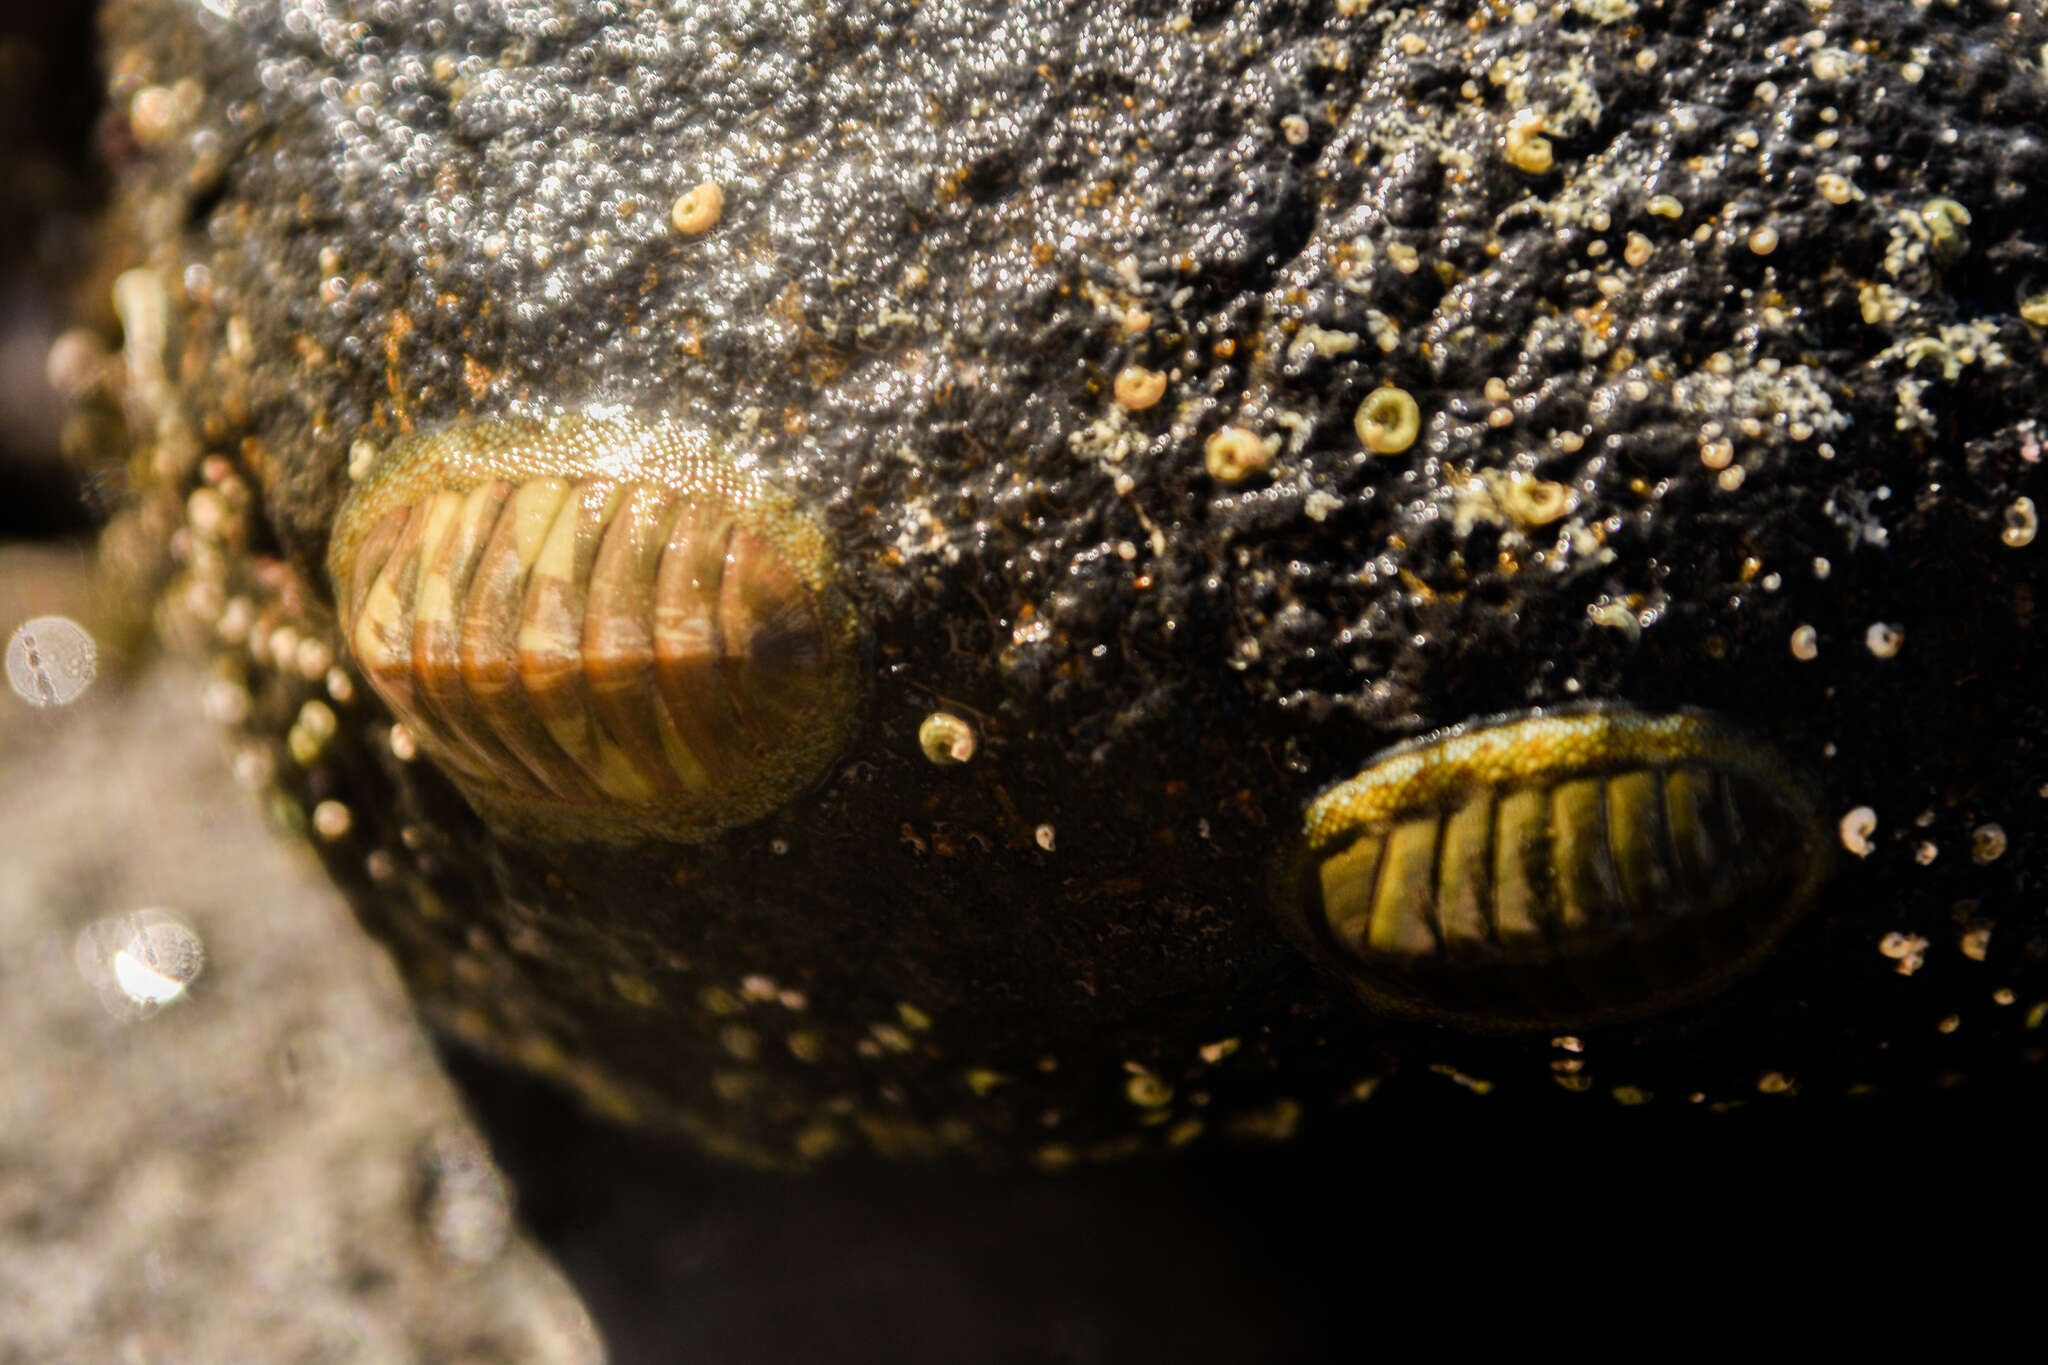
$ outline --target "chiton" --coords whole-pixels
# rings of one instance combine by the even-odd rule
[[[1707,714],[1599,707],[1478,722],[1392,748],[1309,804],[1297,844],[1282,861],[1276,897],[1285,923],[1317,956],[1346,974],[1370,1002],[1394,1011],[1489,1028],[1558,1027],[1638,1017],[1708,994],[1757,960],[1809,904],[1827,872],[1829,847],[1806,783],[1776,754]]]
[[[838,582],[827,534],[795,497],[687,423],[585,415],[538,421],[474,421],[398,441],[376,460],[338,513],[328,559],[346,646],[369,684],[488,822],[515,834],[546,841],[702,840],[764,815],[817,780],[849,736],[861,698],[858,617]]]

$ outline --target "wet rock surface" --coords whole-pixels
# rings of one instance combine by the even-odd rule
[[[138,434],[135,508],[113,543],[156,548],[170,633],[210,644],[269,754],[279,793],[441,1027],[578,1086],[593,1103],[756,1161],[806,1162],[836,1151],[1025,1153],[1048,1167],[1228,1136],[1275,1139],[1362,1098],[1463,1089],[1542,1109],[1609,1098],[1711,1108],[2016,1081],[2041,1054],[2044,772],[2033,510],[2041,498],[2043,20],[2031,7],[1757,3],[1519,7],[858,7],[765,17],[752,8],[241,6],[230,21],[150,2],[110,10],[110,70],[128,246],[120,400]],[[363,693],[333,632],[324,541],[352,474],[408,429],[596,404],[705,422],[819,508],[872,636],[874,689],[864,726],[824,784],[757,825],[705,844],[591,849],[494,833]],[[1725,712],[1812,773],[1849,846],[1831,891],[1756,978],[1704,1007],[1636,1028],[1513,1041],[1377,1021],[1275,932],[1266,879],[1306,800],[1392,742],[1479,714],[1614,699]],[[916,736],[940,709],[972,724],[978,756],[937,768]],[[1417,405],[1412,437],[1398,402],[1361,426],[1359,407],[1391,385]]]

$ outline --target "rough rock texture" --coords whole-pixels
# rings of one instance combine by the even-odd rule
[[[113,150],[125,185],[124,356],[106,391],[130,412],[138,504],[109,550],[141,579],[168,574],[167,627],[210,643],[270,752],[282,812],[310,823],[333,870],[441,1025],[578,1085],[595,1103],[763,1160],[805,1160],[856,1142],[892,1152],[1025,1149],[1049,1166],[1229,1133],[1269,1137],[1376,1089],[1464,1086],[1531,1103],[1732,1103],[1988,1080],[2039,1058],[2044,989],[2040,862],[2048,779],[2037,623],[2048,101],[2038,4],[1675,0],[1660,5],[880,5],[253,3],[213,8],[135,0],[109,10]],[[348,479],[396,435],[450,420],[601,405],[703,421],[820,509],[873,640],[867,723],[821,788],[718,842],[621,850],[527,843],[493,834],[367,699],[334,639],[322,553]],[[1307,799],[1393,741],[1493,711],[1610,698],[1727,712],[1816,775],[1830,817],[1872,807],[1875,841],[1749,985],[1665,1022],[1560,1041],[1465,1038],[1374,1019],[1276,932],[1266,880]],[[1423,429],[1403,450],[1362,449],[1353,413],[1386,383],[1415,396]],[[981,752],[963,769],[931,767],[914,736],[942,705],[972,719]],[[671,206],[709,180],[724,206],[704,231]],[[1167,377],[1152,407],[1114,398],[1130,366]],[[1227,427],[1248,477],[1208,458]]]
[[[103,680],[87,698],[55,716],[0,696],[0,1068],[0,1361],[37,1365],[232,1361],[525,1362],[589,1365],[603,1353],[582,1303],[512,1219],[507,1186],[438,1066],[383,955],[354,930],[343,907],[307,877],[309,860],[261,828],[208,726],[190,719],[204,680],[185,668],[155,672],[134,690]],[[200,944],[203,966],[182,997],[154,1009],[137,1004],[109,971],[142,922],[175,924],[178,945]],[[161,969],[194,960],[157,937]]]

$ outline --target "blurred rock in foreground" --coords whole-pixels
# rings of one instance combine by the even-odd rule
[[[8,692],[5,761],[0,767],[0,1145],[0,1362],[449,1362],[598,1362],[604,1353],[579,1298],[513,1223],[506,1187],[411,1016],[395,976],[300,850],[269,837],[194,700],[205,684],[194,672],[165,667],[128,689],[104,679],[73,707],[31,711]]]

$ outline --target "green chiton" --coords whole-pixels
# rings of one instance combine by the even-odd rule
[[[1306,810],[1300,841],[1283,866],[1278,894],[1284,918],[1318,955],[1344,972],[1369,1000],[1386,1008],[1487,1027],[1562,1027],[1639,1016],[1709,993],[1758,958],[1811,901],[1828,867],[1827,844],[1805,783],[1775,754],[1702,712],[1654,714],[1606,706],[1477,723],[1395,747],[1319,796]]]
[[[339,513],[328,560],[348,650],[378,695],[487,820],[518,835],[555,841],[701,840],[765,814],[816,780],[845,741],[860,697],[856,617],[836,582],[827,537],[792,497],[690,425],[579,415],[540,422],[470,422],[397,443],[372,464]]]

